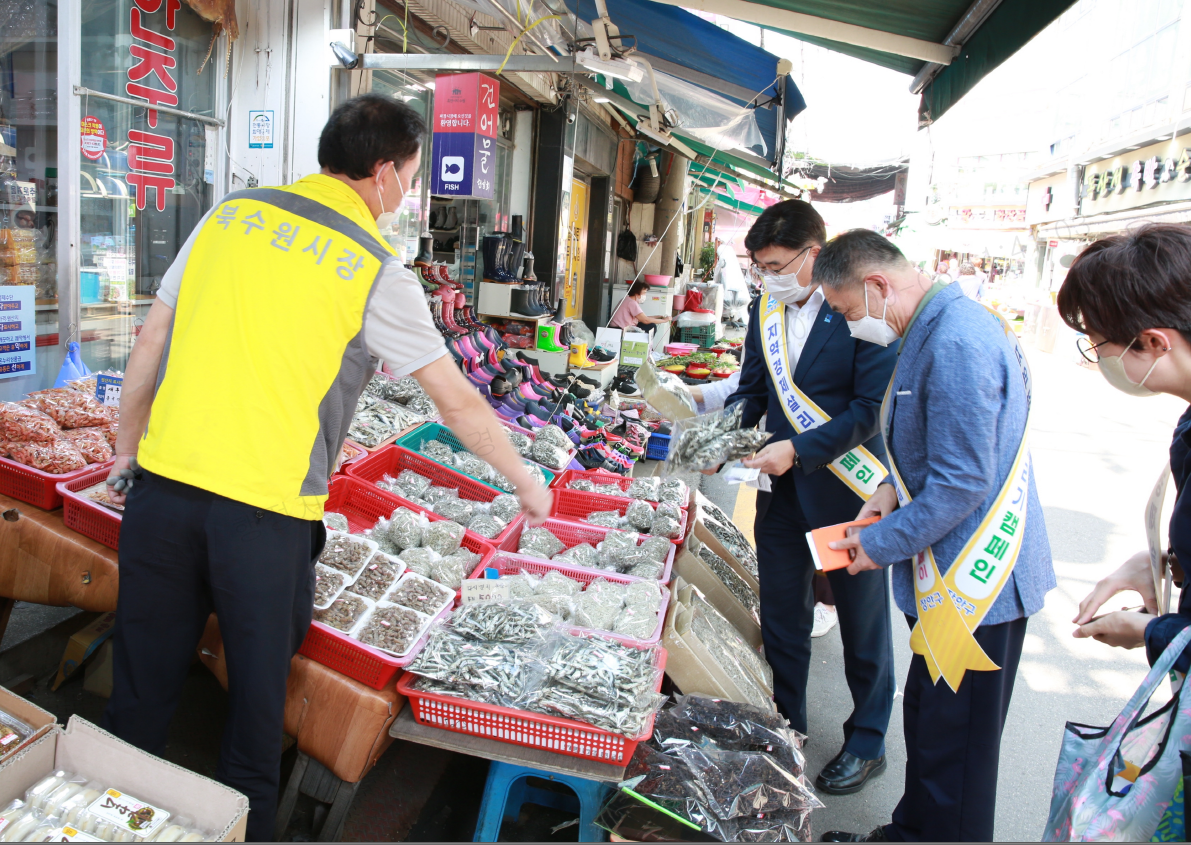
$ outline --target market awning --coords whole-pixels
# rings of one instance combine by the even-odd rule
[[[714,92],[740,105],[756,103],[755,116],[766,145],[765,157],[773,162],[786,128],[778,132],[779,114],[786,124],[806,108],[806,103],[793,80],[787,75],[779,77],[777,70],[779,57],[683,9],[647,0],[606,0],[609,17],[620,29],[626,46],[635,43],[637,50],[655,69],[678,77]],[[582,20],[589,22],[599,17],[594,0],[568,0],[567,5]]]
[[[1071,6],[1073,0],[864,0],[662,0],[658,2],[731,17],[915,76],[915,92],[921,83],[920,122],[928,123],[940,117],[988,74]],[[636,0],[634,5],[653,6],[653,0]]]
[[[713,191],[708,188],[700,187],[700,192],[704,194],[712,194],[714,202],[727,208],[737,211],[757,216],[761,215],[765,210],[765,208],[740,201],[730,195],[717,191]]]
[[[821,187],[816,190],[814,197],[816,201],[839,203],[864,201],[894,191],[899,174],[908,172],[908,160],[866,167],[849,167],[820,162],[803,161],[795,164],[791,178],[809,181],[821,180]]]

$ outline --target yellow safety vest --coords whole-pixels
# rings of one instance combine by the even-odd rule
[[[328,484],[359,397],[375,369],[363,333],[366,304],[386,262],[396,260],[359,195],[344,183],[324,175],[311,175],[288,187],[251,189],[228,194],[200,230],[187,260],[149,422],[138,457],[147,470],[256,507],[307,520],[321,519]]]

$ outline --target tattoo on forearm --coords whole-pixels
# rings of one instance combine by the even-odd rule
[[[471,452],[479,457],[483,458],[493,453],[496,447],[492,440],[491,432],[486,429],[481,429],[464,435],[464,443]]]

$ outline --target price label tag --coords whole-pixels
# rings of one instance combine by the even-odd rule
[[[119,408],[123,377],[104,374],[99,374],[97,377],[96,398],[102,405]]]
[[[509,599],[510,593],[509,584],[501,579],[472,579],[463,581],[461,586],[462,594],[462,603],[466,604],[479,601],[504,601]]]
[[[90,805],[89,812],[103,820],[114,824],[119,830],[128,831],[143,839],[147,839],[169,819],[171,814],[167,811],[135,799],[114,789],[108,789]]]

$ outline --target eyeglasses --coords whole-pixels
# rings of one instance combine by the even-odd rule
[[[1081,336],[1076,339],[1077,349],[1085,360],[1093,364],[1098,364],[1100,359],[1098,348],[1110,342],[1106,340],[1098,344],[1092,344],[1089,338],[1085,336]],[[1132,346],[1133,342],[1132,340],[1123,351],[1127,351]]]
[[[796,260],[812,247],[809,246],[800,251],[779,269],[772,269],[758,263],[754,260],[751,260],[750,269],[755,275],[763,278],[779,276]]]

